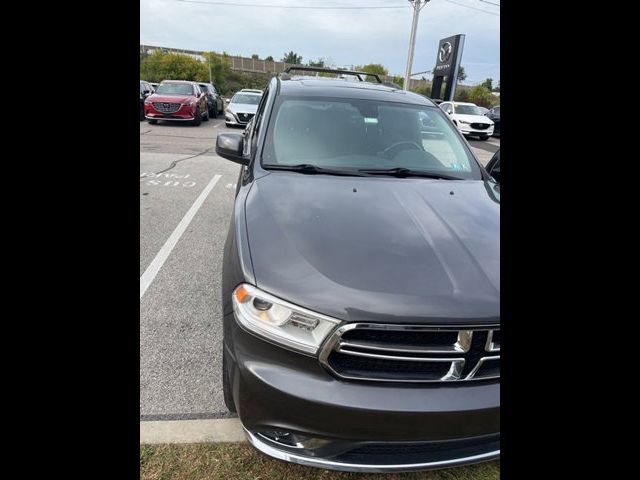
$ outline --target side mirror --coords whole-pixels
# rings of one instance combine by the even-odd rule
[[[249,158],[243,156],[243,149],[244,135],[237,133],[222,133],[217,135],[216,146],[216,154],[224,158],[243,165],[249,165]]]
[[[493,177],[498,184],[500,184],[500,155],[499,150],[492,158],[488,163],[485,169],[486,169],[487,173]]]

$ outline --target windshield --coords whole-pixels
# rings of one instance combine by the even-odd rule
[[[457,114],[474,115],[483,115],[483,114],[479,107],[472,105],[460,105],[456,104],[455,107],[455,113]]]
[[[157,88],[156,93],[161,94],[165,94],[188,95],[193,95],[193,88],[191,85],[187,84],[167,83],[163,83]]]
[[[286,97],[276,100],[275,115],[270,123],[262,158],[263,167],[306,164],[333,170],[343,170],[390,169],[399,168],[428,173],[440,173],[462,179],[482,179],[480,169],[449,120],[438,107],[400,104],[370,100],[313,98],[297,99]]]
[[[260,95],[242,94],[238,93],[233,96],[231,103],[242,104],[258,105],[260,101],[261,97]]]

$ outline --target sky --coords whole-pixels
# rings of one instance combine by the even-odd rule
[[[404,75],[406,64],[413,10],[407,0],[140,0],[140,43],[171,48],[221,52],[248,57],[257,53],[261,59],[270,55],[280,61],[285,53],[292,50],[303,57],[303,62],[324,58],[337,67],[381,63],[393,74]],[[420,12],[412,72],[432,70],[435,65],[439,39],[458,34],[466,34],[462,61],[467,77],[465,84],[472,85],[492,77],[495,86],[500,78],[500,14],[499,0],[430,0]],[[403,8],[367,8],[334,10],[301,8],[282,8],[282,6],[310,7],[315,6],[368,7],[399,6]],[[231,3],[243,6],[220,5],[220,3]]]

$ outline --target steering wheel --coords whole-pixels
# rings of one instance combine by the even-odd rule
[[[412,149],[418,150],[422,151],[424,149],[414,141],[401,141],[393,144],[386,148],[380,152],[382,156],[389,158],[393,158],[388,155],[390,151],[397,147],[405,145],[413,147]]]

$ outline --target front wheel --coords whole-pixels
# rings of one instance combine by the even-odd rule
[[[157,124],[158,121],[154,119],[148,119],[148,123],[153,125]]]
[[[191,125],[198,126],[201,124],[202,118],[200,113],[197,109],[194,118]]]

